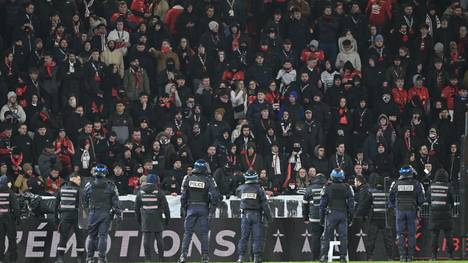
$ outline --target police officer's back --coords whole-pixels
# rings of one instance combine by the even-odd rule
[[[81,179],[78,173],[74,173],[70,175],[69,181],[63,183],[60,189],[56,194],[55,214],[56,220],[59,225],[60,240],[57,249],[57,263],[62,263],[66,247],[70,232],[75,233],[77,244],[76,248],[78,256],[77,262],[82,262],[84,259],[84,239],[83,232],[79,228],[78,219],[79,215],[78,214],[80,203],[80,187]]]
[[[208,262],[209,260],[208,254],[209,246],[208,233],[209,229],[208,220],[209,212],[213,213],[219,201],[220,196],[215,181],[208,173],[209,169],[207,162],[203,160],[197,160],[194,164],[194,168],[191,176],[186,176],[182,184],[181,199],[181,213],[184,218],[185,215],[185,228],[184,237],[182,242],[181,255],[178,261],[180,263],[186,262],[187,254],[194,229],[196,224],[199,224],[200,230],[200,236],[202,248],[202,262]]]
[[[165,194],[164,192],[157,187],[156,176],[152,174],[148,176],[146,183],[142,185],[140,189],[137,193],[135,205],[135,211],[137,220],[141,228],[141,230],[144,234],[144,238],[145,260],[151,260],[151,253],[154,247],[154,241],[153,234],[157,241],[159,255],[159,259],[163,260],[164,242],[163,244],[162,231],[164,230],[163,223],[167,226],[170,218],[170,211]],[[163,213],[164,215],[164,222],[163,219]]]
[[[394,240],[393,230],[387,222],[387,194],[384,190],[384,178],[378,174],[374,173],[370,175],[369,184],[369,191],[371,195],[371,210],[369,214],[369,222],[367,231],[368,237],[366,246],[367,258],[368,261],[372,261],[374,253],[376,241],[380,231],[382,234],[387,258],[391,260]]]
[[[321,224],[325,224],[324,237],[322,243],[320,262],[326,262],[329,247],[329,243],[334,234],[334,230],[336,229],[339,235],[340,243],[340,258],[341,262],[347,262],[347,238],[348,224],[352,219],[354,208],[354,194],[352,188],[347,184],[343,182],[345,178],[343,171],[340,169],[334,169],[330,175],[332,182],[327,184],[323,189],[320,204],[320,218]]]
[[[446,240],[452,240],[452,209],[454,205],[454,194],[453,189],[448,180],[448,175],[447,171],[443,169],[439,169],[435,174],[434,180],[428,189],[427,198],[430,208],[429,228],[432,233],[432,259],[437,261],[438,246],[439,234],[440,230],[443,230],[445,235]],[[447,253],[449,258],[453,258],[453,242],[447,242]]]
[[[98,254],[99,256],[98,263],[105,263],[106,259],[107,237],[111,222],[114,216],[117,220],[121,220],[121,212],[119,204],[118,192],[117,188],[113,182],[105,178],[108,172],[105,165],[98,164],[93,170],[92,173],[95,178],[85,186],[84,201],[84,206],[88,211],[88,236],[90,240],[87,245],[87,262],[93,262],[94,253],[96,248],[95,244],[97,244]]]
[[[313,241],[312,240],[313,252],[313,260],[317,260],[320,255],[320,237],[323,232],[323,228],[320,224],[320,206],[321,192],[324,186],[327,182],[327,180],[323,174],[319,173],[312,181],[310,185],[306,188],[303,199],[303,218],[305,223],[307,224],[311,223],[311,229]]]
[[[409,166],[405,166],[400,169],[400,178],[391,185],[389,196],[389,203],[388,208],[396,208],[396,228],[399,245],[400,261],[412,261],[416,244],[416,228],[417,210],[424,202],[424,191],[420,182],[413,178],[413,168]],[[406,248],[404,232],[406,229],[408,232],[407,238],[408,240],[408,245]]]
[[[11,190],[9,186],[9,180],[7,176],[3,175],[4,176],[0,176],[0,262],[4,261],[5,255],[4,253],[5,249],[5,236],[7,236],[9,241],[8,246],[9,262],[16,262],[17,258],[16,230],[16,225],[19,224],[20,217],[19,210],[19,204],[15,194]]]
[[[252,231],[253,241],[253,245],[254,263],[262,263],[263,245],[263,238],[264,232],[263,227],[263,223],[267,223],[272,221],[271,209],[268,203],[264,189],[260,185],[258,181],[258,176],[255,171],[249,170],[244,174],[245,183],[237,188],[235,195],[241,199],[240,206],[242,215],[241,220],[241,237],[239,241],[238,248],[239,258],[237,262],[242,263],[244,255],[250,234]]]

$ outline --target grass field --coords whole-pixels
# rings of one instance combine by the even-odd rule
[[[453,263],[453,262],[457,263],[464,262],[468,262],[468,260],[462,260],[444,261],[427,261],[426,259],[426,262],[430,262],[445,263]],[[304,263],[319,262],[317,261],[300,261],[302,262],[296,261],[291,261],[289,262],[296,263]],[[394,263],[399,261],[375,261],[373,262],[384,263]],[[351,261],[349,262],[356,263],[368,263],[371,261]],[[412,261],[415,262],[425,262],[425,261],[420,260],[422,261]],[[187,261],[190,262],[201,262],[199,261]],[[145,262],[134,262],[137,263],[147,263]],[[226,261],[224,262],[217,262],[219,263],[223,263],[228,262]],[[332,261],[335,262],[340,262],[338,261]],[[213,263],[218,263],[216,262],[210,262]],[[287,263],[285,262],[280,262],[283,263]],[[265,262],[263,263],[267,263],[269,262]],[[247,261],[244,262],[247,263]],[[272,261],[271,263],[273,263]]]

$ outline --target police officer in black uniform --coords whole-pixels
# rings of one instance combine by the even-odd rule
[[[375,248],[375,245],[379,232],[381,232],[383,236],[384,245],[386,250],[387,258],[389,261],[392,257],[392,252],[394,235],[391,233],[395,232],[386,224],[387,194],[384,190],[384,182],[383,177],[375,173],[370,175],[369,186],[370,186],[369,191],[371,194],[371,210],[369,216],[368,227],[367,232],[368,236],[366,248],[368,261],[373,261],[373,257]]]
[[[391,208],[395,208],[396,228],[400,257],[400,262],[409,262],[413,261],[413,257],[416,244],[416,227],[417,211],[424,202],[424,190],[420,182],[413,178],[414,170],[411,166],[404,166],[399,170],[400,178],[391,185],[390,189],[388,207]],[[406,247],[406,239],[404,233],[406,229],[408,244]]]
[[[323,174],[319,173],[313,179],[310,185],[306,188],[303,199],[303,212],[304,224],[311,224],[312,240],[312,259],[315,261],[319,259],[320,255],[320,238],[323,232],[323,228],[320,224],[320,214],[319,209],[322,189],[327,182],[327,180]]]
[[[9,237],[8,238],[8,246],[9,262],[12,263],[16,262],[17,258],[16,230],[16,225],[19,225],[20,216],[19,205],[16,195],[11,191],[8,177],[4,175],[0,177],[0,262],[3,262],[5,257],[5,236]]]
[[[245,183],[237,188],[235,195],[241,199],[240,207],[241,209],[241,237],[238,244],[238,251],[239,257],[237,262],[240,263],[244,262],[245,252],[249,238],[252,231],[254,263],[261,263],[262,259],[264,235],[264,223],[267,224],[272,221],[272,216],[270,207],[268,203],[264,189],[260,185],[258,181],[258,176],[255,171],[249,170],[244,175]]]
[[[325,225],[325,227],[322,239],[320,262],[327,262],[328,257],[329,243],[334,235],[334,230],[336,229],[338,233],[340,242],[340,262],[347,262],[348,223],[352,225],[352,220],[354,208],[354,193],[351,186],[343,182],[345,178],[344,172],[341,169],[337,168],[332,171],[330,175],[332,182],[327,184],[323,189],[321,193],[320,208],[320,221],[321,225]]]
[[[189,245],[196,226],[199,223],[200,231],[200,237],[202,253],[202,263],[209,263],[209,242],[208,235],[209,229],[208,218],[210,213],[213,214],[219,201],[220,195],[214,180],[209,174],[209,168],[208,163],[204,160],[197,160],[194,164],[194,168],[191,176],[186,176],[182,184],[181,201],[181,213],[183,218],[185,218],[184,229],[185,227],[184,237],[182,243],[181,254],[178,262],[182,263],[186,262]]]
[[[111,221],[113,219],[117,221],[121,221],[121,212],[119,204],[119,198],[117,188],[113,182],[105,178],[108,173],[108,170],[106,166],[102,164],[97,164],[92,170],[92,175],[95,177],[94,180],[86,184],[84,196],[84,206],[88,211],[88,233],[87,254],[87,263],[94,263],[94,252],[98,249],[98,263],[107,263],[106,257],[107,238],[110,227]]]
[[[449,258],[453,259],[452,225],[452,209],[454,205],[454,195],[452,187],[448,179],[448,175],[447,171],[443,169],[440,169],[436,172],[434,180],[428,189],[427,198],[430,207],[429,228],[432,233],[432,260],[437,260],[438,243],[440,230],[443,230],[447,241],[447,253]]]
[[[145,260],[150,261],[151,259],[151,254],[154,249],[154,241],[156,237],[157,243],[159,260],[164,262],[164,241],[162,235],[162,231],[164,230],[163,223],[163,219],[162,215],[164,214],[164,225],[167,226],[170,218],[170,210],[164,192],[157,187],[156,176],[152,174],[147,177],[146,183],[142,185],[136,196],[135,209],[136,217],[143,233],[143,243],[145,255]]]
[[[67,241],[71,233],[69,232],[74,232],[76,236],[77,246],[76,250],[78,255],[77,262],[79,263],[84,262],[84,236],[82,231],[78,225],[78,213],[80,202],[80,189],[81,179],[79,173],[72,173],[69,178],[69,181],[64,183],[56,195],[55,217],[59,225],[60,240],[57,249],[57,258],[56,263],[63,263],[64,254],[66,250]]]

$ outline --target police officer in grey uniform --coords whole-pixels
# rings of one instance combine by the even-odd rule
[[[432,260],[437,260],[438,243],[439,237],[439,232],[443,229],[447,242],[447,254],[450,259],[453,259],[452,224],[452,209],[454,205],[454,195],[452,187],[448,179],[448,175],[447,171],[443,169],[440,169],[436,172],[434,180],[428,189],[427,200],[430,206],[429,228],[432,233]]]
[[[117,188],[113,182],[105,178],[108,173],[107,167],[102,164],[97,164],[92,170],[92,175],[95,177],[94,180],[86,184],[84,196],[84,206],[88,211],[88,233],[87,254],[87,263],[94,263],[94,252],[98,249],[98,263],[106,263],[107,238],[112,219],[120,221],[122,216],[119,204],[119,198]]]
[[[55,217],[59,225],[58,229],[60,234],[60,240],[57,249],[57,258],[56,263],[63,263],[64,254],[66,250],[67,242],[71,233],[75,233],[77,244],[76,250],[78,255],[77,260],[78,263],[84,262],[84,236],[83,232],[78,225],[78,213],[80,202],[80,189],[81,179],[79,173],[72,173],[69,178],[69,181],[64,183],[56,195]]]
[[[185,218],[184,227],[185,231],[182,243],[181,254],[178,262],[182,263],[186,262],[187,254],[189,249],[189,245],[196,226],[198,224],[200,228],[200,237],[202,253],[202,263],[209,263],[209,241],[208,237],[209,227],[208,220],[209,214],[214,212],[219,201],[220,195],[214,180],[209,174],[209,167],[207,161],[199,159],[195,162],[193,171],[191,176],[186,176],[182,184],[181,203],[181,213],[183,218]]]
[[[327,182],[327,180],[323,174],[319,173],[313,180],[310,185],[306,188],[305,193],[303,199],[303,217],[305,225],[310,223],[312,235],[312,258],[314,261],[319,259],[320,255],[320,238],[323,232],[323,228],[320,224],[320,216],[319,209],[322,189]]]
[[[262,259],[264,235],[264,223],[267,224],[272,221],[272,216],[270,207],[268,203],[264,189],[260,185],[258,181],[258,176],[255,171],[249,170],[244,175],[245,183],[237,188],[235,195],[241,199],[240,207],[241,209],[241,237],[238,244],[238,251],[239,257],[237,262],[240,263],[244,262],[244,258],[247,245],[250,234],[252,233],[253,245],[254,263],[261,263]]]
[[[19,204],[16,195],[10,190],[9,180],[7,176],[4,175],[0,177],[0,262],[3,262],[5,258],[5,237],[8,236],[8,246],[9,262],[12,263],[16,262],[17,258],[16,229],[16,225],[18,225],[20,221],[20,217]]]
[[[343,170],[336,168],[331,172],[330,177],[333,181],[327,184],[323,189],[321,193],[320,208],[320,221],[321,225],[325,225],[325,227],[322,239],[320,262],[326,262],[328,259],[328,253],[330,241],[334,235],[334,229],[338,232],[340,243],[340,260],[342,263],[347,262],[347,257],[348,225],[352,224],[352,220],[354,208],[354,193],[351,186],[343,182],[345,178]]]
[[[154,249],[154,241],[156,237],[159,260],[164,262],[164,241],[162,235],[162,231],[164,230],[163,223],[163,219],[162,215],[164,214],[164,225],[167,226],[170,218],[170,210],[164,192],[157,187],[156,176],[152,174],[147,177],[146,183],[142,185],[140,189],[137,193],[135,204],[135,211],[137,220],[143,233],[143,243],[145,256],[145,260],[150,261],[151,259],[151,254]]]

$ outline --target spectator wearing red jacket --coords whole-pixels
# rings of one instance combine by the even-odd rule
[[[72,158],[75,153],[75,149],[73,144],[71,140],[68,138],[64,129],[60,129],[58,135],[57,139],[53,142],[54,148],[55,146],[55,152],[58,156],[62,164],[63,169],[66,174],[70,174],[72,171]]]
[[[180,5],[175,5],[170,9],[168,10],[164,18],[164,25],[169,29],[170,33],[174,35],[177,34],[177,27],[176,29],[177,21],[178,17],[184,12],[184,7],[183,7]]]
[[[408,91],[404,88],[404,77],[402,76],[398,77],[395,81],[395,86],[392,90],[392,96],[394,100],[394,101],[398,106],[402,113],[405,107],[405,106],[409,101]]]
[[[378,28],[382,28],[386,26],[390,21],[392,14],[392,1],[390,0],[371,0],[367,2],[367,4],[366,11],[369,16],[369,24],[377,26]]]
[[[112,22],[115,22],[120,18],[124,19],[125,23],[125,26],[130,29],[135,30],[140,23],[144,22],[144,19],[135,15],[128,9],[128,4],[124,1],[120,1],[119,4],[118,8],[118,12],[112,14],[111,19]]]
[[[451,76],[449,82],[451,83],[442,89],[441,97],[445,99],[447,104],[447,107],[449,111],[453,111],[454,107],[454,97],[457,96],[459,88],[458,85],[458,79],[455,75]]]
[[[415,77],[414,85],[413,87],[409,89],[408,94],[409,98],[411,98],[415,96],[419,97],[420,100],[423,106],[425,107],[428,105],[429,97],[430,99],[428,89],[424,86],[423,85],[423,78],[420,74]]]
[[[316,40],[311,40],[309,44],[308,43],[307,48],[303,49],[300,56],[300,60],[305,63],[306,63],[311,56],[312,56],[320,62],[324,61],[325,57],[324,51],[319,49],[319,42]]]

